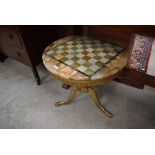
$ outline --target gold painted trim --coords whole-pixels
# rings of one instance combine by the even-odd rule
[[[118,76],[120,76],[118,75],[122,72],[120,71],[113,75],[109,77],[104,78],[95,80],[89,79],[91,80],[75,80],[63,78],[64,77],[55,74],[49,71],[49,74],[57,79],[63,83],[70,85],[72,85],[78,87],[90,87],[94,86],[101,85],[113,79]]]

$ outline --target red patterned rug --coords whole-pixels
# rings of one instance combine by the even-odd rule
[[[140,35],[136,34],[133,37],[133,39],[129,49],[129,56],[128,63],[127,67],[130,69],[132,69],[143,73],[147,73],[148,66],[150,58],[150,56],[152,52],[153,38]]]
[[[152,76],[155,76],[155,39],[151,37],[135,34],[131,37],[131,41],[129,47],[129,56],[128,61],[127,68],[138,71],[139,72],[145,73]],[[137,88],[142,89],[144,88],[144,85],[138,81],[133,81],[126,79],[117,79],[117,81],[118,81]]]

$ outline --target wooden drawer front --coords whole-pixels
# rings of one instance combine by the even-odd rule
[[[13,58],[14,59],[27,65],[28,65],[28,60],[25,52],[24,49],[13,47],[15,46],[11,46],[4,44],[0,44],[0,51],[9,57]]]
[[[14,29],[7,28],[3,27],[0,27],[0,42],[11,45],[12,46],[18,47],[19,48],[23,48],[22,43],[19,37],[18,32]]]

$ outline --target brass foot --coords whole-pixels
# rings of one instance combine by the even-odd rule
[[[60,106],[65,105],[71,103],[74,99],[77,93],[78,89],[75,87],[71,89],[71,92],[67,100],[65,101],[56,102],[55,105],[56,106]]]
[[[112,113],[111,113],[107,110],[106,110],[102,104],[100,102],[96,93],[93,89],[94,88],[88,88],[88,92],[92,98],[99,109],[103,112],[109,117],[111,118],[113,116]]]

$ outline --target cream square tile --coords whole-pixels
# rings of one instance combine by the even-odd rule
[[[97,50],[101,52],[105,50],[104,49],[103,47],[98,47]]]
[[[91,52],[95,50],[94,49],[90,47],[86,49],[88,50],[87,51]]]
[[[73,63],[73,61],[71,60],[67,60],[65,63],[69,65],[72,65]]]
[[[84,64],[86,61],[82,59],[79,59],[77,62],[77,63],[82,64]]]
[[[54,53],[54,51],[51,51],[51,50],[45,53],[48,55],[50,55]]]
[[[97,62],[97,60],[92,58],[89,60],[87,61],[91,63],[92,63],[92,64],[96,62]]]
[[[102,57],[106,56],[106,54],[102,52],[98,54],[98,55]]]
[[[77,69],[82,72],[86,70],[88,68],[82,65],[77,68]]]
[[[100,67],[95,65],[93,65],[88,68],[94,71],[97,71]]]
[[[106,63],[110,60],[103,57],[104,58],[100,59],[101,62]]]
[[[76,52],[80,52],[79,53],[84,51],[85,50],[78,48],[80,49],[76,49]]]
[[[118,53],[116,52],[109,52],[108,55],[113,56],[114,56]]]
[[[69,45],[75,43],[72,41],[67,41],[69,42],[65,43]]]
[[[92,45],[93,44],[88,44],[90,43],[84,45],[87,47],[91,47]]]
[[[72,48],[74,46],[70,44],[65,47],[69,48]]]
[[[64,48],[64,45],[61,45],[56,48],[60,49]]]
[[[58,49],[57,54],[61,54],[65,51],[62,50],[59,50]]]
[[[111,44],[106,42],[106,43],[103,44],[103,45],[108,47],[109,45],[109,47],[113,45]]]
[[[77,44],[76,47],[79,48],[83,47],[83,45],[81,44]]]
[[[81,58],[85,55],[81,53],[80,53],[76,55],[77,57]]]
[[[93,57],[97,54],[91,53],[90,53],[86,55],[89,55],[87,56]]]
[[[114,48],[110,47],[105,47],[105,50],[109,50],[110,51],[114,50]]]
[[[69,54],[64,57],[66,57],[70,59],[75,56],[71,55],[73,54]]]
[[[71,53],[75,50],[69,49],[67,49],[66,52]]]
[[[103,44],[101,43],[95,43],[94,45],[97,47],[103,47]]]

